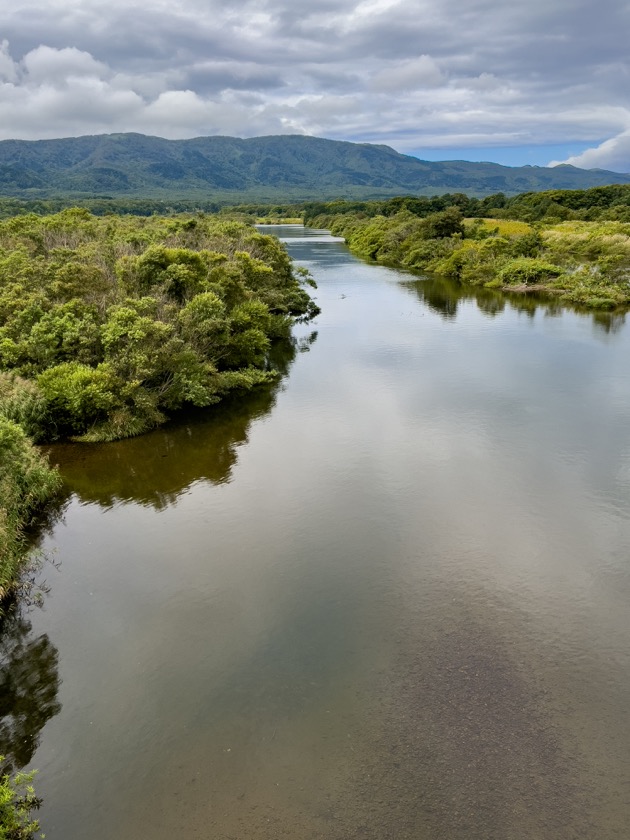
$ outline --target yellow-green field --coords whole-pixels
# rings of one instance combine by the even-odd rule
[[[533,228],[528,223],[516,220],[484,218],[469,218],[464,220],[464,224],[466,228],[474,226],[484,230],[495,231],[500,235],[505,236],[514,236],[523,235],[529,232]]]

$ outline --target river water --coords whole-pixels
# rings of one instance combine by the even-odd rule
[[[66,477],[66,509],[42,542],[49,558],[42,573],[50,589],[43,606],[17,615],[4,637],[1,747],[16,763],[38,767],[42,826],[49,840],[164,840],[176,837],[221,840],[387,840],[614,840],[627,840],[630,824],[630,335],[621,318],[599,318],[489,292],[463,294],[453,285],[363,263],[330,235],[297,227],[271,228],[316,278],[321,317],[296,329],[296,345],[277,356],[286,374],[279,386],[139,438],[105,446],[55,446],[50,452]]]

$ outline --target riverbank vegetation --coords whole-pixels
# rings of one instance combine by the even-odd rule
[[[19,773],[12,777],[5,775],[0,780],[0,840],[31,840],[40,827],[39,821],[32,818],[32,811],[40,808],[41,800],[36,796],[32,783],[34,773]]]
[[[521,293],[542,292],[556,297],[560,302],[601,310],[612,310],[630,305],[630,222],[614,221],[562,221],[532,222],[503,218],[465,218],[460,208],[454,204],[446,209],[418,215],[405,205],[391,215],[368,215],[363,211],[335,212],[309,217],[310,224],[330,229],[333,234],[344,237],[351,250],[364,258],[434,273],[467,284]]]
[[[304,278],[295,271],[282,244],[245,224],[208,216],[151,217],[93,217],[86,210],[72,209],[50,216],[21,215],[0,223],[0,272],[4,279],[0,294],[0,370],[18,376],[13,395],[1,397],[0,413],[27,423],[29,433],[42,441],[64,437],[87,441],[104,441],[138,434],[163,422],[170,413],[185,406],[210,406],[233,390],[248,390],[277,377],[268,360],[271,341],[288,336],[293,318],[311,318],[318,310],[304,288]]]
[[[22,427],[12,420],[0,416],[0,604],[4,604],[13,593],[27,559],[28,551],[26,532],[34,517],[55,495],[59,489],[60,479],[56,470],[50,468],[46,460],[30,440]]]
[[[319,311],[305,288],[312,280],[294,269],[286,250],[278,240],[260,233],[250,224],[201,214],[170,217],[96,216],[75,207],[50,216],[20,215],[0,222],[0,522],[0,602],[14,590],[27,556],[26,532],[35,514],[55,496],[60,480],[33,444],[65,438],[81,441],[106,441],[137,435],[163,423],[171,413],[183,408],[212,406],[228,394],[248,391],[279,378],[271,350],[274,342],[288,338],[293,321],[312,318]]]
[[[630,306],[630,185],[614,185],[585,190],[558,190],[507,197],[501,193],[478,199],[461,193],[371,200],[272,204],[251,203],[232,208],[206,202],[212,216],[199,211],[168,215],[174,209],[193,211],[196,203],[98,197],[82,199],[83,207],[62,209],[65,199],[0,199],[0,336],[0,444],[3,456],[0,477],[0,595],[11,586],[24,555],[24,532],[37,509],[55,492],[57,479],[31,443],[63,438],[84,441],[105,441],[136,435],[156,426],[181,407],[212,405],[231,392],[246,391],[277,378],[269,349],[275,340],[288,336],[293,319],[311,317],[318,311],[282,245],[254,229],[253,222],[305,222],[344,237],[353,251],[365,258],[434,273],[461,284],[520,293],[542,290],[559,301],[604,311]]]
[[[39,822],[31,817],[31,813],[40,807],[41,801],[36,795],[32,783],[35,773],[18,773],[13,776],[5,773],[0,779],[0,840],[31,840],[40,827]],[[0,756],[0,762],[4,758]]]

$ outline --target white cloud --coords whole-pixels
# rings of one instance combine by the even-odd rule
[[[416,58],[396,63],[381,70],[372,77],[371,86],[375,91],[388,93],[399,93],[426,87],[436,87],[442,85],[446,80],[437,63],[429,55],[422,55]]]
[[[197,94],[190,90],[175,90],[161,93],[156,100],[147,106],[144,113],[149,120],[165,123],[171,122],[178,125],[194,126],[204,119],[206,114],[206,106]]]
[[[563,161],[553,161],[548,165],[553,166],[563,163],[569,164],[586,169],[598,168],[611,170],[615,172],[630,173],[630,129],[614,137],[607,140],[596,147],[589,149],[578,155],[572,156]]]
[[[55,49],[44,45],[40,46],[26,54],[22,60],[22,64],[30,82],[39,83],[54,83],[65,82],[69,79],[88,77],[103,78],[108,75],[108,69],[104,63],[97,61],[87,52],[72,48]]]

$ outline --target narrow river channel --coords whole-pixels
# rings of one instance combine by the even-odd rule
[[[596,317],[491,293],[465,295],[447,284],[364,263],[326,233],[295,226],[270,229],[315,276],[322,313],[315,323],[296,328],[296,346],[279,361],[287,370],[279,387],[137,439],[104,446],[58,446],[50,450],[67,483],[67,506],[42,543],[51,560],[42,571],[50,590],[43,605],[17,616],[3,642],[5,685],[0,745],[16,762],[39,768],[42,828],[49,840],[171,840],[316,840],[627,840],[630,828],[630,331],[621,318]]]

